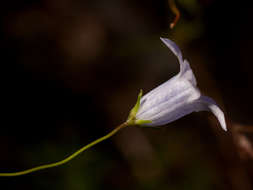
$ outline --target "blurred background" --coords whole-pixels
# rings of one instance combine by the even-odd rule
[[[253,174],[253,123],[252,56],[253,30],[252,23],[253,11],[249,1],[185,0],[176,0],[176,4],[181,13],[181,18],[172,31],[169,27],[174,18],[167,0],[30,0],[10,0],[1,4],[0,9],[1,82],[0,153],[0,172],[13,172],[60,160],[84,145],[106,134],[119,124],[125,121],[135,102],[140,89],[146,93],[175,75],[179,70],[177,59],[159,39],[160,36],[172,39],[179,45],[184,55],[189,61],[198,81],[198,85],[203,93],[214,98],[225,111],[229,132],[225,134],[212,114],[206,112],[194,113],[167,125],[157,128],[143,128],[131,127],[120,131],[117,135],[87,151],[66,165],[15,178],[0,178],[0,189],[28,189],[96,190],[100,189],[121,190],[227,190],[252,190]]]

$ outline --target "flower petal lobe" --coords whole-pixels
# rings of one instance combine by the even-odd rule
[[[224,114],[220,108],[218,106],[214,100],[209,97],[205,96],[201,96],[199,100],[198,99],[199,106],[197,107],[196,108],[197,113],[199,111],[210,111],[215,115],[219,122],[222,128],[226,131],[227,131],[227,128],[225,120]]]

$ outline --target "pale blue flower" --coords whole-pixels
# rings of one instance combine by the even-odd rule
[[[161,85],[157,87],[145,95],[140,99],[140,105],[138,110],[135,116],[137,124],[139,120],[140,121],[151,121],[143,124],[149,126],[157,126],[166,124],[178,119],[184,116],[193,112],[204,111],[211,111],[215,115],[223,129],[227,131],[224,115],[222,111],[215,102],[215,101],[208,97],[202,95],[200,91],[197,87],[197,83],[194,75],[187,60],[183,60],[182,54],[179,48],[175,43],[170,40],[165,38],[161,38],[162,42],[177,56],[180,66],[180,72],[169,80]]]

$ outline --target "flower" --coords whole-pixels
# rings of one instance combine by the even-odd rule
[[[200,91],[197,87],[197,82],[188,62],[188,61],[183,59],[182,54],[178,46],[174,42],[170,40],[165,38],[161,38],[162,42],[177,56],[180,66],[180,72],[175,76],[170,79],[166,82],[157,87],[142,97],[142,90],[139,96],[137,102],[135,106],[131,111],[128,120],[134,124],[140,124],[146,126],[158,126],[167,124],[193,112],[204,111],[211,111],[215,115],[219,122],[221,126],[225,131],[227,130],[224,115],[222,111],[215,102],[209,97],[201,95]]]

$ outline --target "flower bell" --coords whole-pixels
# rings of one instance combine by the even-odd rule
[[[219,122],[222,128],[227,131],[226,124],[223,112],[211,98],[202,95],[197,87],[197,83],[194,75],[187,60],[183,60],[182,54],[178,46],[174,42],[170,40],[165,38],[161,38],[162,42],[177,56],[180,66],[180,72],[175,76],[170,79],[166,82],[157,87],[142,97],[142,90],[139,95],[137,102],[135,106],[131,111],[128,118],[128,122],[131,124],[138,124],[146,126],[158,126],[166,124],[178,119],[184,116],[193,112],[204,111],[211,111],[215,115]]]

